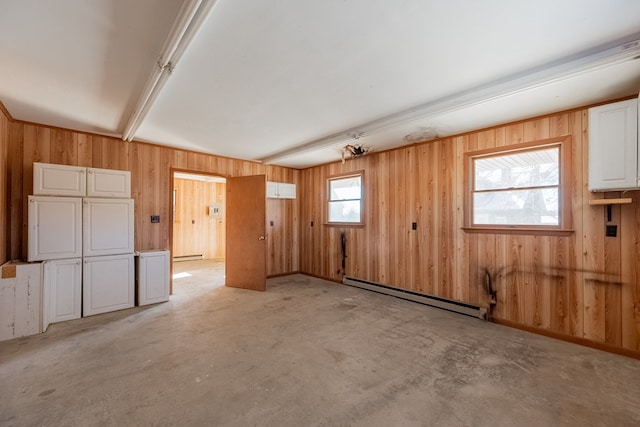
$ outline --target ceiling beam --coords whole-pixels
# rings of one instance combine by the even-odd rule
[[[122,140],[131,141],[145,117],[184,53],[216,3],[216,0],[187,0],[183,4],[164,43],[160,56],[153,67],[143,91],[138,99],[136,106],[127,123],[122,134]]]
[[[276,153],[260,160],[267,165],[294,155],[354,142],[354,140],[379,133],[394,127],[420,119],[427,119],[509,96],[564,80],[568,78],[627,61],[640,59],[640,34],[635,34],[632,39],[620,40],[612,44],[582,52],[577,55],[517,74],[465,91],[448,96],[365,123]]]

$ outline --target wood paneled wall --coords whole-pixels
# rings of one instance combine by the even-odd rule
[[[0,110],[0,265],[9,260],[8,255],[10,252],[10,242],[8,238],[8,208],[9,178],[8,150],[9,142],[8,138],[9,126],[9,121],[1,107]]]
[[[287,168],[273,168],[266,174],[269,181],[292,183],[297,183],[297,199],[267,199],[266,221],[267,253],[267,275],[276,275],[282,272],[296,272],[300,270],[299,235],[299,209],[301,201],[307,196],[300,192],[299,177],[301,171]],[[294,223],[296,228],[290,226]],[[279,257],[278,254],[286,254]]]
[[[343,274],[392,286],[488,307],[489,299],[483,285],[486,272],[490,274],[498,291],[494,318],[516,325],[636,351],[640,350],[640,195],[632,191],[624,197],[633,197],[633,204],[614,207],[613,223],[618,225],[618,238],[605,237],[605,213],[603,207],[588,206],[588,200],[605,196],[591,193],[587,190],[588,129],[587,109],[581,109],[547,116],[471,133],[378,153],[340,163],[329,164],[301,171],[300,251],[301,271],[339,281]],[[463,160],[466,152],[570,135],[572,177],[567,189],[570,193],[573,234],[566,236],[487,234],[471,234],[463,231]],[[366,225],[362,227],[337,227],[324,225],[327,176],[358,170],[364,171]],[[347,236],[346,272],[341,269],[340,233]],[[619,193],[607,193],[606,197],[619,197]],[[411,230],[411,222],[417,222],[417,230]]]
[[[244,161],[143,143],[125,142],[119,139],[32,124],[10,121],[8,125],[8,178],[10,209],[7,224],[9,231],[8,239],[11,259],[25,259],[27,248],[27,195],[31,192],[33,184],[33,162],[41,162],[129,170],[132,175],[132,197],[135,201],[135,246],[136,250],[170,248],[170,215],[172,207],[172,198],[170,191],[173,168],[186,171],[201,172],[224,176],[235,176],[265,174],[268,179],[286,177],[288,182],[297,183],[299,171],[275,166],[266,166],[256,162]],[[297,200],[292,200],[286,205],[267,205],[268,214],[284,218],[283,227],[273,231],[279,244],[268,247],[278,253],[268,253],[267,270],[269,274],[281,274],[298,270],[298,245]],[[150,223],[150,215],[160,215],[160,223]]]
[[[173,222],[173,257],[196,255],[203,255],[204,259],[213,259],[223,261],[225,257],[225,231],[226,225],[224,208],[219,218],[214,218],[209,215],[209,204],[218,203],[224,206],[226,184],[220,183],[177,178],[173,180],[176,200]]]

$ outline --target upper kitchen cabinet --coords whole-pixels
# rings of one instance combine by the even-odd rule
[[[628,100],[594,107],[589,109],[589,191],[619,191],[640,189],[640,152],[638,148],[638,99]]]
[[[131,198],[131,173],[128,171],[105,169],[91,168],[87,168],[87,197]]]
[[[287,183],[267,181],[266,194],[267,198],[296,199],[296,185],[291,183]]]
[[[92,197],[117,198],[131,198],[131,175],[130,171],[93,168],[43,163],[34,163],[34,182],[33,195]]]
[[[34,163],[33,195],[68,196],[84,197],[86,193],[86,168],[75,166],[62,165],[43,163]]]

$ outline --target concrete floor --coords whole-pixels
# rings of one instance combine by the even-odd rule
[[[0,343],[0,426],[81,426],[95,425],[204,426],[640,426],[640,361],[523,332],[387,296],[299,275],[269,280],[266,294],[223,287],[219,271],[195,270],[186,263],[173,271],[190,270],[194,276],[175,280],[175,294],[168,303],[117,312],[51,325],[47,333]],[[200,280],[213,277],[203,286]]]

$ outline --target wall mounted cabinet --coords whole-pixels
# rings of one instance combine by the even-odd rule
[[[296,185],[289,183],[275,182],[267,181],[267,190],[266,194],[267,198],[293,199],[297,198],[296,197]]]
[[[638,150],[638,98],[594,107],[589,109],[589,179],[588,186],[590,191],[619,191],[640,189],[640,150]]]

